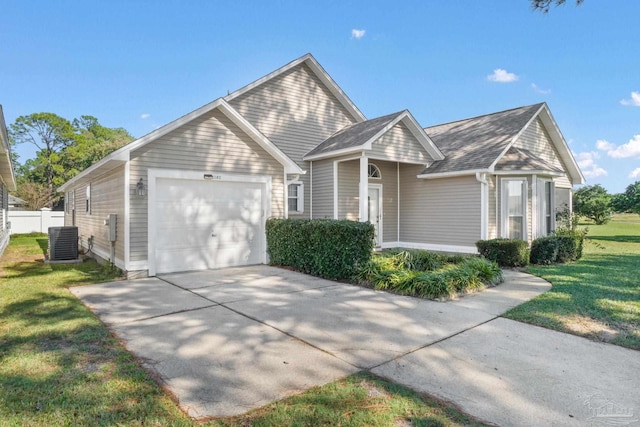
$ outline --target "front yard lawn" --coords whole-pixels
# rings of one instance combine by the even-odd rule
[[[0,425],[56,426],[60,425],[215,426],[309,426],[324,425],[369,426],[483,425],[453,408],[366,373],[360,373],[272,404],[239,417],[200,423],[187,417],[133,357],[94,315],[68,291],[67,286],[115,280],[118,274],[91,261],[80,264],[48,265],[41,262],[47,245],[47,235],[14,235],[0,262]]]
[[[640,215],[617,216],[609,223],[604,225],[582,224],[589,227],[589,231],[583,257],[579,262],[546,266],[530,266],[527,271],[550,281],[553,285],[551,290],[522,305],[507,312],[505,317],[634,349],[640,350],[640,280],[638,274],[640,270]]]

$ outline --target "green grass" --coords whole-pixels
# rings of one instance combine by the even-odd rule
[[[547,266],[530,266],[527,271],[550,281],[553,286],[551,290],[522,305],[507,312],[505,317],[634,349],[640,350],[640,280],[638,274],[640,270],[640,216],[636,215],[614,216],[610,223],[600,226],[592,224],[580,224],[589,228],[583,257],[579,262]]]
[[[68,291],[67,286],[114,280],[117,274],[91,261],[80,264],[48,265],[41,262],[47,245],[45,235],[14,235],[0,262],[0,426],[116,425],[175,426],[248,426],[307,426],[330,425],[357,426],[403,426],[411,422],[413,426],[482,425],[451,407],[365,373],[360,373],[272,404],[239,417],[200,423],[187,417],[136,360],[92,313]]]

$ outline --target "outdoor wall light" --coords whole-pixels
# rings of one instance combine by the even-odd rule
[[[146,187],[143,181],[143,178],[140,178],[136,185],[136,195],[139,197],[145,197],[146,195]]]

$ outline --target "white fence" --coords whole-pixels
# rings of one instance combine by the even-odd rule
[[[11,224],[10,230],[11,234],[16,234],[36,232],[48,233],[48,227],[63,226],[64,224],[64,212],[60,211],[8,211],[8,220]]]

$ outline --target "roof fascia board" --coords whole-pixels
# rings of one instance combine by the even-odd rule
[[[538,116],[544,108],[546,104],[543,104],[532,116],[529,120],[512,139],[489,167],[492,172],[497,164],[512,147],[524,132]]]
[[[471,169],[473,170],[468,170],[447,172],[430,174],[421,174],[417,175],[417,178],[422,179],[433,179],[454,177],[471,175],[475,175],[477,173],[493,173],[488,169]]]
[[[575,184],[585,184],[585,179],[573,155],[572,155],[567,143],[549,109],[545,103],[544,108],[544,114],[541,115],[541,119],[562,159],[567,166]]]
[[[293,68],[305,62],[314,73],[325,85],[329,90],[349,112],[358,123],[366,120],[366,118],[350,99],[310,53],[308,53],[291,62],[247,85],[239,89],[224,97],[227,102],[229,102],[236,98]]]
[[[92,165],[61,186],[58,190],[63,191],[71,184],[103,166],[105,164],[113,160],[122,161],[128,161],[130,158],[130,153],[142,147],[148,143],[163,136],[194,119],[212,110],[221,104],[223,99],[219,98],[175,120],[157,129],[134,141],[115,151]]]
[[[492,174],[497,175],[542,175],[559,177],[564,175],[563,173],[554,171],[542,170],[500,170],[496,171],[493,171]]]
[[[302,160],[308,161],[312,161],[335,157],[347,154],[357,153],[361,152],[363,148],[361,144],[358,146],[345,148],[338,150],[331,151],[320,153],[314,155],[308,156],[304,156]]]
[[[302,169],[290,158],[278,148],[267,138],[252,125],[224,100],[222,100],[219,106],[220,110],[246,133],[268,153],[278,161],[284,168],[286,173],[291,174],[306,174],[306,171]]]
[[[191,121],[217,108],[235,123],[287,169],[294,171],[289,173],[296,173],[305,174],[306,172],[299,167],[289,158],[277,148],[221,98],[219,98],[171,122],[117,150],[94,164],[58,188],[62,192],[71,185],[109,162],[114,161],[125,162],[130,160],[130,154],[134,151],[182,126]]]
[[[425,149],[434,160],[442,160],[446,157],[444,155],[422,127],[418,123],[411,113],[405,110],[406,114],[402,119],[403,122],[409,129],[418,140]]]
[[[0,139],[2,139],[2,144],[0,144],[0,148],[5,154],[6,160],[8,167],[9,172],[9,176],[3,176],[2,179],[5,184],[10,191],[16,191],[17,187],[13,165],[11,159],[11,154],[10,144],[6,127],[3,110],[0,104]]]

